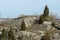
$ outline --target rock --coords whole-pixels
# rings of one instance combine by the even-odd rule
[[[44,32],[42,31],[38,31],[38,32],[42,38],[43,35],[44,37]]]
[[[34,17],[30,18],[32,17],[28,17],[24,19],[25,23],[25,24],[27,28],[31,26],[36,18]]]
[[[59,33],[54,33],[53,36],[53,40],[60,40],[60,36]]]
[[[25,31],[21,31],[17,33],[18,37],[22,38],[22,40],[40,40],[40,36],[34,33]]]
[[[45,21],[44,20],[43,24],[51,25],[52,23],[53,22]]]

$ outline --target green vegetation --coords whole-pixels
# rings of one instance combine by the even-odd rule
[[[49,30],[45,30],[44,33],[44,35],[43,40],[52,40],[52,36],[54,32],[54,31],[51,27]]]
[[[56,20],[56,16],[55,15],[51,15],[50,13],[49,18],[51,22],[55,22]]]
[[[8,35],[5,29],[2,30],[1,38],[5,40],[8,38]]]
[[[51,40],[51,33],[47,31],[44,36],[44,40]]]
[[[49,16],[49,9],[47,5],[46,5],[44,10],[44,14],[43,15],[47,17]]]
[[[15,36],[11,28],[8,33],[8,36],[9,40],[12,39],[10,40],[15,40]]]
[[[41,15],[39,19],[39,23],[41,23],[41,24],[45,21],[49,21],[49,9],[46,4],[44,11],[44,14]]]
[[[54,22],[51,24],[54,28],[55,27],[55,23]]]
[[[24,19],[21,24],[21,31],[25,31],[26,29]]]
[[[34,32],[35,33],[35,31],[40,31],[41,28],[41,31],[43,30],[44,32],[43,38],[42,38],[43,40],[51,40],[52,39],[52,35],[55,30],[56,29],[52,28],[52,26],[55,27],[55,19],[54,20],[55,16],[52,15],[49,15],[49,9],[47,5],[45,7],[43,14],[40,16],[39,21],[40,24],[42,24],[41,26],[40,25],[36,25],[34,23],[32,24],[31,28],[29,27],[29,29],[26,30],[26,25],[24,20],[25,18],[28,18],[29,16],[22,16],[22,17],[19,17],[17,19],[24,19],[22,20],[21,26],[20,26],[20,24],[18,25],[18,22],[20,23],[20,20],[18,21],[19,20],[7,21],[7,23],[3,23],[5,26],[4,27],[7,25],[7,26],[10,26],[10,30],[8,30],[6,31],[5,29],[2,30],[1,39],[3,39],[3,40],[7,40],[8,38],[9,40],[16,40],[17,39],[17,40],[23,40],[25,38],[26,40],[29,40],[29,37],[33,37],[31,35],[29,37],[27,37],[27,35],[24,35],[24,36],[22,35],[21,36],[19,35],[20,31],[23,31],[22,33],[24,33],[24,31],[27,31],[28,30],[29,32]],[[51,24],[52,26],[49,25],[49,24],[46,26],[46,25],[43,25],[42,23],[45,21],[51,21],[53,23]],[[20,28],[18,26],[20,26],[21,27],[21,29],[16,30],[17,28]],[[15,38],[16,36],[20,36],[18,38]],[[46,28],[47,26],[51,28]],[[26,22],[29,23],[31,20],[29,20],[29,22]],[[36,34],[39,34],[40,35],[40,32]],[[14,27],[16,27],[16,29]],[[31,40],[33,40],[33,38]],[[13,22],[15,22],[13,23]],[[17,23],[15,24],[15,23]],[[15,26],[15,25],[17,25]],[[15,29],[13,30],[13,29]],[[45,29],[47,29],[45,30]],[[14,33],[14,32],[16,32]],[[28,20],[28,19],[27,19]],[[32,19],[33,20],[33,19]],[[37,22],[38,22],[38,21]],[[2,24],[1,24],[2,25]],[[14,26],[14,27],[13,26]],[[44,27],[43,27],[44,26]],[[38,27],[38,28],[37,28]],[[53,29],[54,29],[54,30]],[[42,32],[41,32],[42,33]],[[16,34],[16,35],[15,34]],[[40,36],[39,36],[40,37]]]

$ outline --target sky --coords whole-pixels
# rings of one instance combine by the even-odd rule
[[[51,14],[53,13],[55,15],[59,17],[60,17],[60,0],[0,0],[0,17],[3,18],[13,18],[23,15],[38,15],[43,13],[45,5],[47,5]]]

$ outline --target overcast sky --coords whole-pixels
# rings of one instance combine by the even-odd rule
[[[43,13],[44,7],[47,3],[48,6],[51,13],[52,11],[55,15],[59,16],[60,14],[60,0],[0,0],[0,17],[5,18],[9,18],[7,17],[12,18],[13,18],[23,14],[26,15],[26,14],[30,15]]]

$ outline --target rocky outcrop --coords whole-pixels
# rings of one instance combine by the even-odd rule
[[[20,36],[21,39],[19,40],[23,39],[21,40],[40,40],[42,38],[40,36],[34,33],[25,31],[19,31],[21,32],[17,32],[17,40]]]
[[[8,29],[5,31],[9,31],[10,27],[9,26],[12,26],[15,36],[16,40],[42,40],[44,36],[45,38],[46,35],[50,35],[52,40],[60,40],[60,30],[57,29],[60,29],[59,25],[58,27],[52,27],[51,24],[53,22],[48,22],[46,21],[42,23],[44,24],[37,24],[39,23],[35,24],[34,20],[36,20],[36,17],[26,17],[28,18],[24,18],[24,21],[27,28],[25,31],[21,31],[18,29],[21,29],[21,23],[23,19],[15,19],[17,20],[13,19],[9,21],[9,20],[4,23],[5,24],[7,24],[8,26],[1,27],[0,30],[0,35],[3,33],[1,32],[3,28]],[[2,40],[4,40],[3,37]],[[8,40],[10,39],[5,39]],[[38,21],[37,20],[37,22],[38,22]],[[8,25],[8,24],[9,24],[10,25]],[[8,35],[8,34],[7,33],[7,35]],[[46,38],[47,38],[47,37],[46,36]]]

